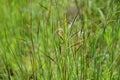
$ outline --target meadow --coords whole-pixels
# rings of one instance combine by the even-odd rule
[[[0,0],[0,80],[120,80],[120,0]],[[78,16],[72,20],[71,24],[67,23],[68,19],[65,17],[69,15],[69,13],[66,15],[65,13],[72,4],[75,4],[78,10]]]

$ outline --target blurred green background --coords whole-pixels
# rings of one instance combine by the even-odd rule
[[[27,80],[31,79],[40,80],[120,80],[120,22],[120,1],[118,0],[61,0],[0,0],[0,80]],[[78,10],[79,20],[74,21],[70,24],[67,23],[67,19],[66,17],[69,13],[66,16],[65,13],[72,5],[76,5]]]

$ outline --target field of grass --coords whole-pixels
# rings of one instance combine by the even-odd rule
[[[0,0],[0,80],[120,80],[120,0]],[[72,4],[74,4],[77,6],[79,14],[78,20],[72,22],[72,25],[68,25],[65,13],[66,9]]]

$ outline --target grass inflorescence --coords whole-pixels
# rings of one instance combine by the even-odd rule
[[[0,80],[27,80],[31,79],[40,80],[120,80],[120,22],[120,1],[118,0],[72,0],[66,1],[68,0],[0,0],[0,58]]]

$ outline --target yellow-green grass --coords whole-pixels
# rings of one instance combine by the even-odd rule
[[[61,0],[0,0],[0,80],[27,80],[31,79],[44,80],[120,80],[120,22],[120,1],[118,0]],[[83,13],[76,18],[80,19],[73,21],[71,25],[67,24],[67,19],[65,13],[66,9],[73,3],[80,9],[79,13]]]

